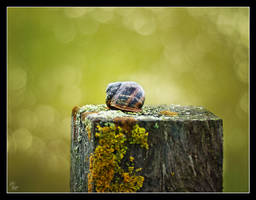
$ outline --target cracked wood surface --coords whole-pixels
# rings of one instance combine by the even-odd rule
[[[131,155],[135,158],[134,160],[136,168],[141,167],[142,169],[141,174],[144,178],[143,186],[138,192],[221,192],[223,188],[223,123],[221,119],[202,107],[173,105],[155,106],[145,106],[141,113],[134,113],[124,112],[117,110],[109,110],[103,105],[87,105],[80,108],[72,119],[71,130],[71,176],[70,190],[73,192],[88,192],[87,180],[87,176],[89,172],[89,156],[94,150],[97,142],[94,137],[96,124],[114,123],[114,118],[119,117],[133,117],[138,125],[146,129],[149,133],[148,138],[149,149],[148,150],[135,145],[128,146],[127,156]],[[178,113],[177,115],[171,116],[159,114],[165,110]],[[91,139],[88,138],[88,123],[90,125]]]

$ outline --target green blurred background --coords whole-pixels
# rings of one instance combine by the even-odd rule
[[[160,8],[70,8],[66,7],[38,8],[22,8],[8,7],[8,14],[8,164],[8,192],[69,192],[69,187],[71,111],[74,105],[97,104],[105,103],[105,90],[108,83],[115,81],[133,80],[142,85],[146,94],[145,104],[167,104],[200,105],[205,107],[224,120],[224,192],[247,192],[249,187],[248,182],[248,152],[249,130],[248,125],[249,105],[248,100],[249,76],[249,8],[220,8],[180,8],[176,7]]]

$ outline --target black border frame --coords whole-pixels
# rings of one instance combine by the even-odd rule
[[[187,1],[183,0],[178,0],[166,1],[162,0],[156,1],[147,1],[143,0],[126,2],[121,0],[104,2],[99,0],[86,1],[80,0],[45,1],[35,0],[12,0],[8,1],[4,1],[4,6],[1,6],[1,19],[4,30],[1,44],[2,52],[2,57],[1,62],[6,61],[2,65],[0,74],[1,88],[1,114],[2,127],[5,131],[0,134],[1,148],[1,168],[1,173],[6,175],[7,169],[6,170],[7,136],[7,126],[6,122],[7,110],[7,103],[6,99],[7,91],[7,84],[6,80],[7,74],[7,7],[63,7],[70,6],[74,7],[81,6],[94,6],[103,7],[107,6],[116,7],[227,7],[250,7],[250,83],[252,83],[255,63],[253,58],[255,57],[254,48],[255,50],[255,42],[253,28],[255,28],[255,19],[256,19],[254,6],[255,0],[232,1],[224,0],[210,0],[206,1],[190,0]],[[249,84],[250,90],[250,167],[250,176],[249,193],[208,193],[200,194],[190,193],[184,194],[160,193],[144,194],[146,193],[126,194],[102,194],[68,193],[7,193],[6,179],[1,176],[1,182],[3,183],[1,187],[1,196],[4,199],[28,199],[56,197],[63,199],[78,198],[104,198],[108,197],[127,198],[125,197],[131,198],[138,197],[143,198],[148,195],[153,198],[157,198],[162,197],[170,199],[185,198],[220,199],[218,198],[247,199],[252,199],[255,195],[255,185],[254,181],[255,173],[254,171],[255,165],[253,165],[255,146],[253,145],[255,141],[255,134],[253,124],[251,120],[255,118],[254,106],[255,98],[252,92],[253,84]]]

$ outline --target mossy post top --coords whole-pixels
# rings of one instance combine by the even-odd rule
[[[167,105],[144,105],[141,112],[124,112],[126,111],[108,109],[105,104],[97,104],[99,105],[92,104],[88,104],[77,108],[75,114],[84,114],[84,119],[82,116],[82,121],[86,118],[90,120],[94,120],[94,119],[107,121],[111,121],[117,117],[131,117],[139,121],[200,121],[219,120],[223,120],[211,112],[200,106],[196,106],[188,105],[190,106],[173,105],[175,104]]]

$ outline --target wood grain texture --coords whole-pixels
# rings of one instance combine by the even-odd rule
[[[223,123],[221,119],[205,109],[201,107],[191,106],[168,105],[154,106],[144,106],[143,111],[139,113],[129,113],[116,110],[109,110],[103,105],[87,105],[80,108],[80,110],[72,116],[71,131],[71,155],[70,188],[70,192],[87,192],[88,190],[89,157],[94,151],[97,144],[97,140],[94,136],[98,124],[102,126],[107,123],[116,123],[115,118],[130,117],[134,118],[139,126],[145,128],[149,134],[148,139],[149,149],[141,148],[137,145],[129,145],[127,152],[126,157],[133,156],[136,168],[142,168],[141,174],[144,178],[143,187],[137,192],[221,192],[223,188]],[[176,116],[161,115],[161,111],[177,112]]]

